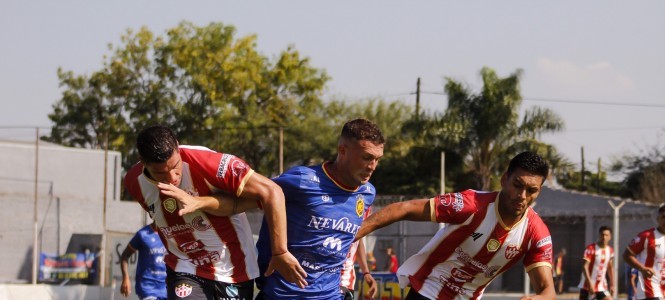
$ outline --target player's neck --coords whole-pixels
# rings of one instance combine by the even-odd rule
[[[331,179],[344,188],[351,190],[356,189],[359,187],[356,185],[348,184],[347,179],[346,181],[342,173],[339,169],[339,165],[334,161],[329,161],[331,162],[326,162],[323,167],[324,167]]]
[[[608,246],[608,244],[606,243],[598,242],[595,244],[597,244],[599,248],[604,248]]]
[[[665,228],[657,227],[656,228],[660,233],[665,235]]]

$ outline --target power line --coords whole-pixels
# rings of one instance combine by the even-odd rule
[[[649,103],[622,102],[598,101],[594,101],[579,99],[560,99],[552,98],[530,97],[527,96],[522,99],[526,101],[551,102],[577,104],[607,105],[624,106],[649,107],[665,108],[665,104]],[[421,91],[421,94],[440,95],[446,96],[447,94],[443,92]],[[403,93],[399,95],[412,95],[416,94],[414,91],[409,93]]]

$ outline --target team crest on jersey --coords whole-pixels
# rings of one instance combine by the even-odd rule
[[[192,293],[193,287],[185,283],[181,283],[175,287],[175,293],[179,298],[183,298],[188,296]]]
[[[515,244],[511,244],[507,246],[505,252],[505,258],[509,260],[512,259],[518,255],[520,251],[517,245]]]
[[[364,212],[364,199],[362,195],[358,195],[357,197],[356,206],[356,212],[359,217],[363,217],[362,216]]]
[[[494,239],[490,239],[487,244],[487,247],[488,251],[492,252],[496,252],[499,248],[500,247],[500,243],[498,240]]]
[[[170,212],[168,213],[172,213],[176,210],[177,206],[177,203],[175,199],[173,198],[167,198],[163,203],[163,205],[166,211]]]

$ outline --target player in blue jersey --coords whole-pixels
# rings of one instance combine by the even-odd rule
[[[142,300],[163,300],[167,299],[166,281],[166,266],[164,262],[164,257],[166,250],[158,235],[150,225],[146,225],[137,232],[131,240],[121,255],[121,268],[123,280],[121,286],[121,293],[127,298],[131,293],[131,284],[128,272],[128,258],[137,251],[139,252],[135,278],[136,283],[135,288],[137,296]]]
[[[288,251],[293,254],[307,273],[307,286],[303,288],[287,281],[279,274],[272,271],[269,263],[272,256],[279,256],[283,253],[272,253],[265,219],[257,243],[259,267],[263,274],[255,281],[260,291],[256,298],[263,300],[288,299],[323,299],[328,300],[343,299],[340,289],[340,272],[355,236],[363,220],[363,216],[374,200],[376,191],[373,185],[368,182],[379,161],[383,154],[385,140],[377,125],[367,119],[356,119],[345,123],[338,141],[336,160],[313,166],[301,166],[292,168],[273,180],[281,187],[285,195],[287,219],[287,239]]]

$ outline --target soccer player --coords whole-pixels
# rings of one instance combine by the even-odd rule
[[[270,267],[276,269],[287,282],[304,287],[306,274],[286,246],[286,223],[284,209],[284,196],[279,186],[256,172],[241,159],[229,154],[215,152],[204,147],[179,145],[176,136],[169,128],[162,126],[152,126],[140,131],[137,140],[137,146],[141,161],[128,172],[125,178],[125,185],[130,193],[150,215],[167,250],[165,261],[167,268],[167,290],[169,299],[212,299],[253,299],[254,279],[260,274],[256,261],[257,257],[250,227],[245,214],[234,211],[247,205],[259,205],[263,208],[267,225],[265,229],[270,238],[266,251],[270,253]],[[201,196],[217,194],[234,204],[230,206],[203,206],[210,201],[193,202],[193,206],[180,200],[193,196]],[[216,205],[222,202],[212,201]]]
[[[601,226],[599,230],[599,237],[598,242],[588,245],[585,250],[583,258],[584,262],[580,284],[578,286],[580,289],[579,300],[593,299],[600,300],[611,300],[615,286],[615,280],[613,274],[613,269],[614,249],[608,244],[611,239],[612,229],[606,226]],[[609,275],[609,288],[606,276]]]
[[[486,287],[492,280],[521,260],[537,294],[522,299],[556,299],[552,276],[552,244],[549,230],[537,214],[530,207],[538,196],[549,171],[549,166],[540,156],[531,152],[522,152],[512,159],[507,170],[501,177],[501,192],[466,191],[439,195],[429,199],[420,199],[393,203],[366,218],[355,239],[361,238],[375,230],[401,220],[424,221],[447,223],[419,252],[405,261],[398,270],[397,274],[402,288],[409,284],[411,288],[405,299],[411,300],[430,299],[480,299]]]
[[[135,279],[135,291],[140,300],[165,300],[167,296],[166,282],[166,267],[164,261],[164,257],[166,250],[154,228],[149,224],[137,231],[121,255],[121,270],[123,279],[121,285],[121,294],[127,298],[131,293],[131,284],[128,269],[128,260],[134,253],[138,251],[138,258]]]
[[[343,268],[341,272],[341,279],[340,288],[341,292],[344,296],[344,300],[354,300],[355,283],[357,278],[353,262],[358,261],[359,266],[363,282],[367,282],[369,289],[368,294],[373,300],[377,293],[377,286],[375,280],[371,274],[371,271],[367,261],[364,241],[361,239],[353,243],[345,261],[344,260]],[[360,299],[365,299],[361,294]]]
[[[623,259],[628,264],[639,271],[639,283],[636,295],[636,299],[662,299],[664,296],[662,283],[665,270],[663,263],[665,260],[665,205],[661,205],[658,210],[657,221],[657,227],[645,230],[638,234],[630,243],[623,253]]]
[[[286,281],[281,274],[267,272],[255,281],[260,291],[256,299],[269,300],[284,299],[339,300],[344,297],[340,292],[340,274],[356,233],[362,222],[367,209],[372,205],[376,192],[369,180],[383,154],[385,140],[377,124],[365,119],[356,119],[348,122],[343,126],[338,142],[336,160],[319,165],[294,167],[273,180],[284,190],[286,201],[288,249],[298,260],[307,273],[308,286],[303,288]],[[272,254],[269,245],[270,240],[266,226],[262,226],[257,244],[259,255],[259,267],[265,271]]]

